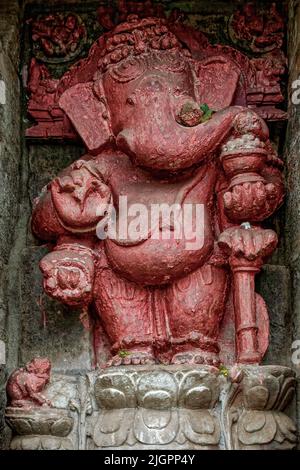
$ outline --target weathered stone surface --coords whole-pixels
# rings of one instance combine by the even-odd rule
[[[21,137],[20,132],[20,87],[19,78],[12,62],[8,55],[0,51],[0,78],[5,84],[5,103],[1,105],[0,110],[1,121],[0,134],[0,139],[9,146],[12,144],[19,145]],[[14,159],[18,159],[18,155],[15,155]]]
[[[19,64],[19,29],[18,20],[19,8],[18,1],[0,2],[0,87],[1,91],[0,106],[0,204],[1,211],[0,218],[0,267],[1,271],[0,278],[0,340],[4,342],[2,346],[5,350],[7,360],[9,331],[6,330],[8,309],[7,308],[8,266],[11,248],[13,244],[15,226],[18,214],[19,192],[20,148],[20,118],[21,114],[20,107],[20,93],[19,80],[17,72]],[[7,448],[10,434],[8,428],[4,429],[4,411],[6,400],[5,386],[7,370],[5,364],[0,364],[0,448]],[[13,347],[17,351],[18,347],[17,342]]]
[[[20,145],[20,90],[19,81],[15,67],[6,50],[0,50],[0,81],[2,81],[2,104],[0,106],[0,183],[1,187],[0,200],[1,213],[0,234],[0,255],[4,260],[7,263],[10,250],[12,243],[14,228],[18,212],[19,193],[18,189],[19,181],[19,168],[21,152]],[[0,22],[0,33],[3,25]]]
[[[290,291],[291,290],[289,269],[284,266],[271,265],[269,264],[264,266],[261,273],[257,279],[257,292],[261,294],[267,304],[270,321],[270,341],[268,350],[264,359],[264,364],[280,364],[285,365],[290,363],[291,333],[292,327]]]
[[[18,209],[19,195],[17,190],[19,181],[19,164],[17,161],[18,156],[11,152],[17,151],[17,147],[11,149],[11,146],[0,141],[0,184],[1,188],[0,195],[1,219],[0,230],[0,251],[2,260],[6,264],[8,261],[10,251],[13,241],[15,224],[18,213]]]
[[[5,365],[0,365],[0,450],[8,447],[10,438],[10,434],[5,426],[4,415],[6,403],[6,396],[5,385],[7,377]]]
[[[28,449],[35,450],[70,450],[73,448],[71,440],[67,437],[72,430],[74,421],[67,410],[43,409],[38,409],[26,410],[8,407],[6,410],[6,421],[12,429],[16,435],[13,439],[10,446],[12,450],[24,450]]]
[[[17,70],[19,62],[20,50],[20,24],[19,20],[20,10],[19,2],[16,0],[9,1],[0,1],[0,51],[4,51],[10,58],[16,70]]]
[[[20,285],[20,297],[13,309],[16,315],[21,314],[20,320],[21,324],[22,336],[20,347],[20,358],[23,363],[38,355],[49,356],[55,370],[80,370],[91,367],[91,357],[89,332],[84,329],[79,319],[81,311],[75,311],[51,299],[42,292],[42,277],[38,265],[41,258],[46,254],[48,250],[46,245],[38,247],[38,242],[31,234],[30,226],[28,224],[27,245],[25,248],[26,238],[22,239],[23,249],[22,256],[19,255],[19,268],[21,274],[18,281]],[[79,156],[82,149],[74,146],[64,146],[36,145],[29,148],[28,189],[27,196],[31,204],[41,190],[65,165],[70,163]],[[28,207],[27,219],[30,220],[30,208]]]
[[[54,374],[44,393],[52,402],[54,407],[37,407],[17,409],[9,406],[6,410],[6,419],[15,434],[10,448],[17,449],[72,448],[98,450],[127,449],[190,449],[194,450],[217,449],[291,449],[295,447],[296,436],[289,406],[293,398],[295,382],[293,371],[283,366],[243,366],[221,371],[214,367],[177,365],[169,366],[149,365],[112,368],[93,372],[74,378]],[[54,443],[50,448],[49,441]]]
[[[300,20],[300,5],[298,0],[291,0],[289,12],[290,13],[289,30],[289,119],[287,132],[286,147],[287,181],[287,195],[286,210],[287,214],[285,232],[287,244],[287,255],[291,264],[299,263],[300,245],[300,214],[299,207],[300,181],[299,177],[300,171],[299,153],[300,147],[299,125],[300,113],[300,105],[293,101],[293,93],[295,90],[293,87],[293,82],[300,78],[300,34],[298,25]]]
[[[32,204],[34,199],[38,196],[43,187],[49,183],[60,171],[81,156],[84,151],[82,145],[66,145],[62,146],[58,145],[37,145],[30,145],[28,157],[29,162],[28,189],[28,195]]]
[[[20,306],[21,330],[20,359],[22,363],[27,362],[36,356],[48,356],[52,363],[55,370],[83,370],[91,368],[92,361],[90,347],[90,332],[85,330],[79,319],[81,311],[69,308],[51,299],[42,292],[42,279],[38,264],[43,255],[47,252],[47,247],[31,247],[24,251],[22,267],[22,277],[20,281],[21,301]]]
[[[224,448],[224,439],[226,449],[259,449],[294,448],[296,439],[295,427],[290,419],[282,413],[291,399],[295,386],[294,375],[290,369],[278,366],[243,366],[231,368],[224,376],[217,369],[204,367],[170,366],[154,366],[142,368],[123,368],[104,371],[96,376],[94,392],[99,408],[99,414],[88,442],[91,448],[115,448],[157,448],[161,445],[167,446],[172,444],[173,448],[190,448],[194,449],[213,448]],[[221,429],[224,433],[221,439]],[[117,424],[111,427],[112,422]]]
[[[297,0],[291,0],[289,7],[289,104],[289,120],[287,132],[286,146],[287,183],[286,222],[285,231],[287,250],[286,256],[291,269],[292,289],[291,287],[292,301],[293,335],[294,340],[300,340],[300,318],[299,314],[300,310],[300,161],[299,157],[300,151],[300,105],[293,100],[293,82],[300,78],[300,32],[299,28],[300,20],[300,2]],[[293,364],[297,373],[298,385],[297,420],[299,426],[300,420],[300,369],[299,364]],[[300,431],[298,426],[298,437]]]

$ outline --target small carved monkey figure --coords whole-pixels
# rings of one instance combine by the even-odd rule
[[[13,407],[25,408],[35,406],[51,406],[50,401],[45,398],[41,393],[45,388],[49,382],[50,378],[51,364],[48,358],[34,358],[33,360],[26,364],[25,368],[16,369],[10,376],[7,385],[8,404]]]

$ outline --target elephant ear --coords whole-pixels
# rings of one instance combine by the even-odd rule
[[[240,69],[231,61],[221,56],[213,56],[215,57],[210,57],[198,63],[196,72],[198,80],[197,91],[199,103],[202,104],[206,103],[210,108],[216,111],[223,109],[233,104],[241,73]]]
[[[107,145],[111,138],[110,124],[108,118],[108,114],[105,106],[94,93],[94,85],[91,81],[86,83],[80,83],[66,90],[60,98],[59,105],[70,119],[76,130],[84,142],[89,152],[96,155],[101,149]]]

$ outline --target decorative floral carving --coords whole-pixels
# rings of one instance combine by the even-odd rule
[[[183,377],[179,385],[179,407],[183,409],[180,410],[181,430],[181,435],[178,436],[177,441],[183,444],[187,442],[192,442],[199,445],[206,446],[217,446],[220,439],[220,426],[219,421],[214,414],[213,410],[218,403],[220,391],[220,378],[215,374],[210,373],[207,371],[190,371]]]
[[[70,439],[66,438],[59,438],[52,436],[16,436],[11,443],[10,449],[13,450],[73,450],[73,445]]]
[[[229,33],[233,42],[247,51],[258,53],[262,53],[281,48],[283,42],[284,32],[284,20],[278,12],[276,7],[276,3],[272,4],[269,10],[264,9],[260,9],[252,2],[248,2],[242,9],[235,12],[230,19],[229,24]]]
[[[232,447],[238,449],[249,449],[253,448],[276,449],[291,449],[295,447],[297,441],[296,432],[296,427],[290,418],[283,412],[289,404],[293,397],[295,392],[295,374],[288,368],[276,366],[264,366],[257,368],[244,368],[238,372],[232,370],[233,382],[231,395],[228,401],[227,415],[231,424]]]
[[[20,435],[34,434],[39,435],[50,435],[60,437],[66,437],[70,432],[73,425],[73,421],[68,414],[67,411],[61,410],[53,410],[55,409],[48,410],[44,409],[24,411],[24,410],[8,407],[6,410],[6,421],[15,432]]]
[[[69,408],[74,412],[78,413],[78,426],[77,430],[78,440],[78,450],[86,450],[86,438],[87,434],[86,425],[87,416],[91,415],[93,410],[92,403],[91,383],[92,379],[91,374],[87,374],[84,376],[80,376],[78,382],[78,394],[76,398],[70,399],[69,404]]]
[[[74,448],[71,440],[67,437],[70,433],[73,427],[73,420],[70,416],[68,410],[46,409],[43,408],[37,409],[26,410],[9,407],[6,410],[6,421],[13,431],[14,435],[11,445],[11,450],[24,450],[28,449],[35,450],[66,450]]]
[[[30,20],[32,33],[33,51],[36,58],[44,62],[55,63],[70,61],[79,55],[86,40],[86,29],[81,17],[73,12],[66,12],[64,13],[56,13],[45,15],[41,15],[35,20]]]
[[[131,377],[121,372],[116,372],[109,374],[103,374],[98,377],[95,382],[94,390],[97,403],[100,408],[108,409],[135,408],[137,404],[134,382]]]
[[[290,369],[279,366],[240,366],[218,369],[207,366],[174,366],[145,365],[141,366],[112,368],[91,372],[76,379],[60,375],[53,376],[46,395],[53,398],[56,408],[43,407],[28,409],[7,407],[6,420],[13,432],[12,449],[73,449],[151,448],[159,446],[171,446],[175,449],[292,449],[296,443],[295,427],[285,410],[294,396],[295,382],[294,374]]]
[[[275,108],[276,105],[283,102],[284,98],[281,89],[281,82],[287,69],[287,60],[282,51],[277,49],[259,57],[251,59],[251,63],[255,70],[255,83],[249,86],[247,92],[247,98],[249,105],[258,107],[261,116],[268,120],[281,120],[282,118],[286,118],[286,111]]]
[[[153,17],[164,18],[165,16],[163,4],[155,3],[152,0],[138,1],[118,0],[117,5],[117,16],[116,11],[112,6],[106,5],[102,5],[97,9],[99,21],[102,27],[108,30],[113,29],[116,24],[116,17],[118,22],[125,21],[129,15],[137,15],[142,18],[145,17]]]
[[[107,30],[113,30],[118,23],[117,30],[122,28],[119,23],[128,19],[129,24],[136,21],[137,15],[147,23],[147,17],[161,18],[162,26],[158,35],[156,33],[159,28],[148,28],[148,39],[141,33],[134,49],[137,54],[143,51],[145,40],[151,42],[155,50],[166,49],[162,65],[175,61],[171,60],[172,47],[178,40],[186,45],[185,51],[196,59],[205,59],[218,55],[235,63],[243,77],[239,84],[235,94],[236,104],[254,106],[263,119],[274,120],[286,120],[286,112],[275,107],[284,100],[280,82],[286,69],[286,59],[280,49],[283,35],[283,21],[278,14],[275,7],[271,7],[271,13],[267,14],[262,11],[254,12],[254,20],[251,19],[252,6],[245,7],[245,12],[237,12],[229,22],[247,30],[245,35],[250,37],[250,47],[248,39],[243,40],[247,51],[252,47],[252,40],[258,44],[258,52],[265,54],[255,58],[249,58],[239,50],[227,45],[216,44],[212,46],[204,34],[184,22],[185,15],[177,9],[173,10],[167,19],[160,4],[149,2],[133,2],[119,1],[117,12],[111,7],[100,5],[98,12],[100,24]],[[76,133],[67,117],[58,106],[58,99],[64,91],[77,83],[94,78],[99,60],[104,70],[109,63],[117,63],[127,57],[131,58],[130,52],[133,47],[135,40],[130,32],[124,30],[122,44],[119,44],[122,34],[113,34],[106,45],[105,35],[100,36],[91,48],[88,57],[77,62],[58,80],[51,78],[46,68],[42,70],[40,64],[32,62],[30,69],[30,82],[36,86],[28,86],[30,97],[28,109],[31,116],[38,122],[38,126],[28,129],[27,136],[32,137],[46,138],[50,137],[76,139]],[[57,13],[31,21],[35,40],[34,44],[35,58],[47,62],[64,61],[72,59],[80,53],[86,37],[85,28],[79,16],[72,13]],[[126,71],[114,68],[114,76],[125,81],[135,74],[135,67],[127,67]],[[214,105],[222,92],[216,89]],[[245,18],[244,24],[238,20],[239,15]],[[258,31],[258,24],[263,26],[263,32]],[[255,34],[251,36],[250,31],[254,27]],[[104,53],[106,47],[110,48],[109,53]],[[69,27],[76,24],[74,31]],[[217,68],[212,76],[217,75]],[[179,64],[183,62],[179,57]],[[71,23],[68,27],[63,25]],[[228,30],[233,31],[232,26]]]
[[[134,436],[138,441],[148,445],[162,444],[162,445],[171,443],[177,435],[179,423],[176,407],[177,401],[177,385],[175,377],[169,372],[156,370],[158,371],[146,373],[139,380],[137,384],[137,393],[138,407],[135,414],[134,421]]]
[[[217,369],[206,367],[199,369],[181,369],[175,368],[147,370],[110,371],[104,372],[95,380],[95,394],[96,400],[101,410],[91,433],[94,444],[98,447],[122,446],[127,444],[134,445],[141,443],[145,445],[165,445],[175,442],[180,445],[189,445],[189,443],[200,446],[216,446],[220,438],[220,424],[211,410],[215,407],[219,399],[220,381]]]

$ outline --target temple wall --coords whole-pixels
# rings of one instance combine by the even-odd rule
[[[292,280],[291,289],[292,312],[293,328],[293,340],[296,341],[300,339],[300,160],[299,156],[300,150],[300,104],[295,102],[295,90],[293,86],[294,81],[300,78],[300,4],[299,0],[292,0],[290,4],[289,15],[289,79],[289,117],[286,142],[286,175],[287,187],[286,210],[286,223],[284,233],[286,241],[286,247],[287,265],[289,266]],[[298,418],[298,432],[299,434],[300,412],[300,373],[299,354],[298,357],[298,364],[294,365],[298,378],[297,408]]]
[[[24,136],[28,121],[26,117],[26,93],[21,82],[21,77],[26,77],[29,58],[29,40],[24,21],[43,7],[67,8],[68,1],[26,1],[20,6],[17,1],[0,0],[0,226],[0,342],[0,424],[0,448],[8,446],[9,432],[4,423],[5,394],[4,390],[7,374],[36,356],[47,356],[52,361],[54,370],[72,375],[92,367],[93,357],[89,331],[84,329],[78,318],[81,312],[64,306],[47,297],[43,291],[38,263],[47,251],[47,246],[40,244],[31,233],[29,224],[33,201],[43,187],[62,169],[80,157],[84,151],[81,145],[24,141]],[[300,377],[300,367],[291,364],[291,343],[300,338],[300,162],[299,157],[300,135],[300,105],[296,106],[291,101],[292,92],[291,85],[300,73],[300,0],[291,0],[289,8],[289,120],[284,158],[286,165],[287,197],[285,204],[270,222],[279,235],[280,243],[269,264],[265,266],[257,281],[257,288],[265,299],[270,313],[271,335],[269,350],[263,363],[293,366]],[[222,36],[223,18],[234,10],[233,2],[200,0],[192,2],[165,2],[188,10],[193,23],[198,24],[210,31],[211,37]],[[76,0],[76,8],[92,20],[97,3]],[[284,124],[273,128],[274,139],[282,150],[286,129]],[[64,65],[52,68],[53,73],[59,76],[64,69]],[[5,344],[6,357],[1,365],[1,345]],[[298,407],[298,423],[300,423],[300,386],[299,382]]]
[[[17,275],[12,268],[14,264],[13,255],[14,247],[18,236],[19,216],[19,206],[22,196],[22,187],[20,183],[22,178],[21,159],[22,151],[20,93],[19,62],[20,48],[20,11],[17,1],[4,2],[0,1],[0,8],[0,189],[0,205],[1,209],[0,222],[0,352],[0,448],[7,446],[6,434],[4,430],[5,387],[7,367],[15,367],[17,363],[17,353],[19,345],[19,322],[12,311],[8,316],[8,306],[10,302],[10,280]]]

